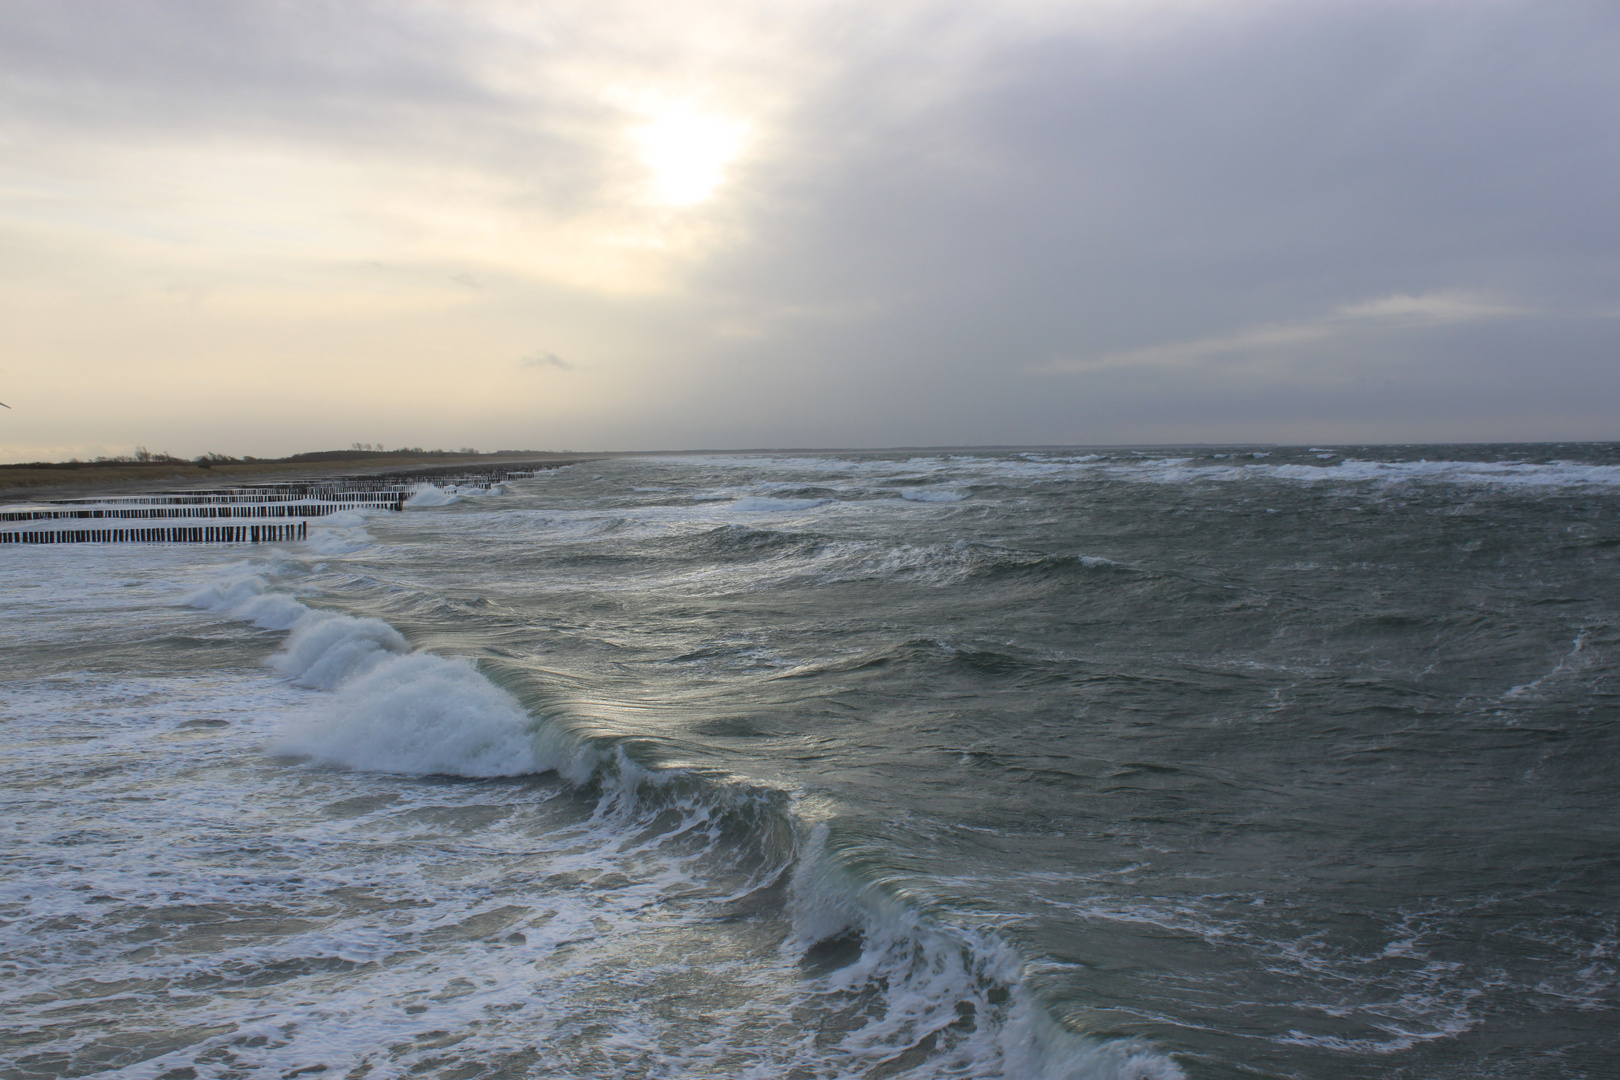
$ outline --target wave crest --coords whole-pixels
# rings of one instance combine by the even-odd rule
[[[346,680],[332,699],[293,722],[272,745],[273,752],[307,758],[317,763],[355,769],[417,775],[444,774],[477,777],[524,775],[556,768],[556,763],[538,759],[533,721],[515,699],[480,676],[471,663],[421,653],[385,656]]]
[[[543,706],[527,672],[495,661],[482,670],[471,661],[412,651],[403,634],[383,621],[315,610],[268,590],[262,576],[245,575],[196,591],[187,602],[268,628],[292,631],[268,662],[294,682],[325,691],[317,705],[288,719],[270,749],[322,765],[411,775],[512,776],[554,771],[597,802],[592,821],[614,833],[613,846],[656,844],[672,858],[701,860],[713,878],[697,889],[736,916],[770,909],[789,921],[781,951],[804,979],[785,1004],[795,1016],[803,1009],[838,1018],[813,1050],[818,1063],[835,1063],[840,1075],[908,1075],[921,1078],[996,1075],[1044,1080],[1185,1080],[1175,1063],[1137,1040],[1104,1040],[1069,1031],[1055,1020],[1026,978],[1019,953],[993,932],[955,925],[908,893],[857,845],[832,843],[827,825],[806,823],[785,792],[699,771],[658,766],[656,748],[641,741],[593,734]]]
[[[997,936],[951,924],[932,915],[897,883],[872,874],[861,843],[835,843],[826,824],[814,826],[793,872],[789,893],[794,934],[783,947],[812,976],[813,994],[827,1002],[862,1001],[864,1023],[842,1034],[838,1049],[875,1073],[937,1077],[994,1075],[1049,1080],[1183,1080],[1186,1074],[1170,1059],[1136,1038],[1104,1040],[1066,1030],[1052,1018],[1024,977],[1022,957]]]

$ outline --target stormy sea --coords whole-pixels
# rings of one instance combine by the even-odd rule
[[[1530,1080],[1620,1076],[1620,446],[1588,444],[618,457],[585,462],[473,493],[421,486],[402,511],[342,512],[311,523],[308,540],[275,544],[77,544],[0,550],[0,1077],[871,1078]]]

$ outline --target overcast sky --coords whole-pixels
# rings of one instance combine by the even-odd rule
[[[1017,444],[1620,439],[1620,3],[1549,0],[1195,0],[783,2],[273,0],[3,0],[0,4],[0,402],[0,460],[126,453],[138,442],[177,453],[277,454],[351,444],[602,449]]]

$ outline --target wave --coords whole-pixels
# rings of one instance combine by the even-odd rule
[[[1378,460],[1348,457],[1332,461],[1340,453],[1311,447],[1309,462],[1279,460],[1280,450],[1158,455],[1140,452],[1066,454],[1029,452],[1008,456],[945,454],[931,457],[846,459],[809,457],[713,457],[704,462],[714,468],[784,470],[804,478],[827,476],[889,481],[908,485],[901,490],[917,493],[927,502],[926,493],[969,485],[1093,478],[1169,484],[1267,479],[1303,483],[1413,483],[1518,488],[1620,487],[1620,465],[1566,460],[1518,460],[1486,461],[1455,459]]]
[[[838,540],[822,535],[735,525],[660,541],[660,553],[689,564],[686,568],[592,584],[595,590],[667,588],[707,592],[740,592],[770,589],[797,582],[835,585],[874,581],[908,582],[929,587],[951,587],[989,579],[1036,582],[1109,570],[1127,575],[1141,572],[1102,555],[1058,554],[1009,548],[965,540],[936,544],[899,544],[875,540]]]
[[[1517,488],[1561,488],[1610,487],[1620,485],[1620,466],[1564,461],[1539,462],[1517,461],[1418,460],[1384,461],[1349,458],[1330,464],[1217,461],[1199,461],[1189,458],[1169,458],[1129,462],[1101,462],[1088,464],[1083,468],[1117,478],[1170,484],[1201,480],[1228,482],[1262,479],[1309,484],[1346,483],[1406,484]]]
[[[768,512],[799,511],[811,509],[826,505],[834,501],[829,498],[780,498],[761,496],[750,496],[737,499],[727,509],[745,512]]]
[[[667,565],[682,567],[650,575],[624,576],[591,584],[597,590],[659,588],[735,592],[774,588],[796,582],[836,585],[872,581],[904,581],[931,587],[954,586],[987,579],[1038,581],[1108,571],[1131,575],[1141,571],[1101,555],[1037,552],[965,540],[923,545],[871,540],[836,539],[815,533],[736,524],[655,540],[656,550]]]
[[[974,648],[931,638],[913,637],[900,642],[781,670],[769,676],[773,680],[791,680],[848,674],[875,669],[914,664],[937,665],[991,678],[1060,678],[1061,671],[1037,657],[1019,656],[993,650]]]
[[[282,650],[270,658],[269,664],[296,684],[307,688],[333,690],[349,679],[366,674],[386,659],[409,651],[409,645],[398,631],[380,620],[309,611],[297,620]]]
[[[693,535],[679,537],[665,543],[665,547],[672,555],[701,562],[748,560],[812,559],[828,545],[825,538],[811,534],[756,527],[740,524],[729,524]]]
[[[842,1036],[838,1048],[860,1068],[874,1069],[873,1075],[958,1076],[994,1075],[1042,1080],[1184,1080],[1184,1073],[1172,1060],[1138,1039],[1103,1040],[1066,1030],[1054,1020],[1024,976],[1024,959],[996,934],[952,924],[920,906],[893,881],[872,873],[873,855],[860,843],[837,843],[825,822],[812,826],[790,882],[793,935],[783,947],[811,977],[812,995],[844,1002],[866,998],[865,1022]]]
[[[1128,460],[1118,458],[985,460],[980,467],[988,477],[999,475],[1015,481],[1076,479],[1090,477],[1168,485],[1202,482],[1228,483],[1258,480],[1282,481],[1312,485],[1336,483],[1415,484],[1519,488],[1561,488],[1620,486],[1620,466],[1564,461],[1540,462],[1515,461],[1419,460],[1385,461],[1350,458],[1323,464],[1266,461],[1270,454],[1246,453],[1242,454],[1213,454],[1206,457],[1146,457]]]
[[[452,489],[447,489],[426,483],[414,485],[411,496],[404,501],[405,508],[416,508],[437,507],[450,505],[459,501],[459,495]]]
[[[513,699],[481,677],[471,664],[424,654],[386,657],[344,683],[334,698],[302,718],[273,743],[275,753],[303,757],[317,763],[361,770],[416,775],[445,774],[478,777],[509,776],[568,770],[567,762],[547,759],[538,752],[535,724]]]
[[[452,504],[460,500],[455,494],[432,485],[425,484],[415,487],[411,496],[405,500],[404,507],[409,508],[438,507]]]
[[[957,585],[977,579],[1029,578],[1036,581],[1076,570],[1129,569],[1106,557],[1082,554],[1071,555],[1016,549],[964,540],[946,544],[878,546],[874,544],[829,543],[822,546],[822,565],[804,568],[827,584],[874,579],[908,579],[931,585]]]
[[[1348,458],[1334,465],[1278,464],[1251,468],[1256,474],[1311,483],[1334,481],[1366,481],[1392,483],[1433,482],[1458,485],[1520,487],[1576,487],[1620,485],[1620,466],[1588,464],[1564,461],[1544,462],[1492,462],[1429,460],[1385,462]]]
[[[332,697],[286,725],[272,746],[276,752],[352,769],[414,775],[513,776],[555,771],[573,781],[587,780],[594,764],[586,746],[569,746],[544,738],[545,732],[511,695],[482,677],[471,662],[412,651],[404,636],[384,621],[313,609],[284,594],[269,591],[262,575],[250,574],[208,586],[188,596],[186,603],[267,629],[290,631],[288,638],[266,663],[298,686],[332,692]]]
[[[942,503],[963,501],[967,497],[965,493],[951,489],[909,487],[900,489],[901,498],[907,501],[926,502],[938,502]]]
[[[268,591],[265,579],[259,574],[249,573],[219,580],[187,595],[184,601],[189,606],[224,614],[236,621],[245,622],[265,630],[289,630],[312,610],[285,593]]]
[[[475,663],[416,650],[386,621],[315,609],[271,588],[261,573],[240,573],[189,594],[186,604],[288,635],[267,663],[293,683],[321,692],[314,707],[286,719],[269,750],[320,766],[397,774],[490,777],[554,773],[597,801],[596,819],[619,835],[618,844],[697,842],[700,854],[727,845],[732,878],[717,883],[715,895],[725,905],[776,903],[791,929],[779,948],[802,978],[787,1014],[801,1016],[805,1009],[854,1017],[795,1050],[838,1072],[935,1077],[994,1075],[1050,1080],[1183,1080],[1173,1061],[1138,1040],[1098,1038],[1070,1031],[1056,1021],[1025,977],[1022,958],[993,932],[957,925],[905,895],[858,845],[837,842],[827,823],[810,821],[795,810],[792,793],[698,770],[663,766],[655,742],[596,734],[551,701],[533,674],[515,663]]]
[[[412,486],[410,496],[403,501],[404,508],[416,509],[442,507],[457,503],[466,498],[480,498],[506,495],[511,491],[507,483],[499,482],[486,486],[448,484],[442,487],[429,482],[420,482]]]

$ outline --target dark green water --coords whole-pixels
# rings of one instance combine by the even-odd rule
[[[7,553],[0,585],[19,613],[2,640],[14,844],[5,882],[11,1076],[314,1068],[350,1075],[1229,1077],[1596,1077],[1620,1075],[1620,891],[1617,886],[1620,449],[1588,445],[621,459],[563,469],[493,495],[332,522],[310,542],[246,564],[215,551],[64,548]],[[166,850],[177,882],[142,877]],[[122,1036],[126,1059],[83,1046]]]

